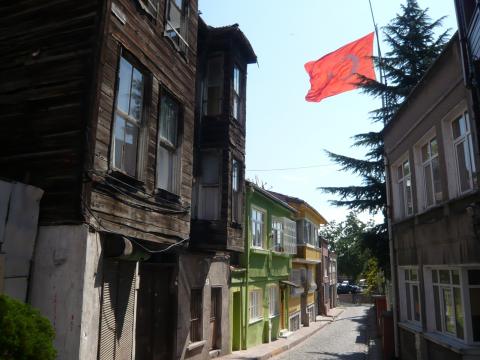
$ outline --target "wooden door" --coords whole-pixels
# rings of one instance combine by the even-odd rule
[[[220,328],[221,314],[221,294],[222,288],[211,287],[211,296],[210,319],[210,345],[209,349],[211,350],[220,348],[220,344],[221,332]]]
[[[173,267],[152,263],[141,263],[139,268],[140,282],[140,287],[138,292],[137,307],[136,346],[136,359],[147,360],[171,360],[173,357],[173,349],[175,329],[175,297],[171,289],[172,271]]]

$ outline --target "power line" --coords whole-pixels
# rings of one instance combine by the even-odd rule
[[[259,172],[276,171],[296,170],[301,169],[305,169],[314,168],[331,166],[335,166],[335,164],[319,164],[317,165],[313,165],[297,167],[281,168],[261,169],[248,169],[245,171],[255,171]]]

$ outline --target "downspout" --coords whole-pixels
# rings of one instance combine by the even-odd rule
[[[386,185],[387,215],[387,225],[389,241],[389,246],[390,266],[392,285],[392,308],[394,327],[394,338],[395,358],[399,358],[398,328],[397,326],[398,322],[397,301],[397,281],[396,276],[397,274],[395,270],[396,268],[396,259],[394,249],[394,242],[392,234],[391,217],[391,194],[390,171],[389,165],[388,158],[386,154],[384,154],[385,178]]]

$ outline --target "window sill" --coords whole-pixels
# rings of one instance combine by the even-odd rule
[[[273,315],[269,315],[269,319],[271,319],[276,318],[280,316],[280,314],[275,314]]]
[[[256,247],[253,247],[252,245],[251,250],[252,252],[256,254],[267,255],[268,255],[269,251],[265,249]]]
[[[187,347],[187,351],[192,351],[198,348],[202,347],[206,344],[206,340],[201,340],[203,341],[198,341],[190,343]]]
[[[398,326],[404,329],[405,330],[416,333],[422,333],[422,329],[420,325],[409,322],[408,322],[403,321],[398,323]]]
[[[160,188],[156,188],[154,192],[156,201],[157,200],[166,200],[166,201],[180,205],[181,204],[180,197],[180,196],[176,194]]]
[[[136,188],[139,190],[144,191],[144,182],[138,179],[119,170],[115,169],[108,172],[108,180],[115,182],[120,186],[123,187],[126,185],[131,192],[132,188]]]
[[[253,325],[258,323],[264,320],[262,319],[264,318],[259,318],[250,320],[249,321],[248,325]]]
[[[424,338],[439,345],[447,348],[457,353],[461,354],[476,355],[480,355],[480,346],[474,346],[468,345],[462,342],[447,335],[435,332],[427,332],[423,334]]]
[[[289,258],[290,256],[291,255],[283,251],[280,251],[272,250],[272,254],[279,257]]]

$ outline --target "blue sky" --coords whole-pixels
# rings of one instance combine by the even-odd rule
[[[348,156],[363,157],[364,149],[351,148],[353,134],[379,129],[379,125],[372,124],[367,113],[379,106],[379,102],[355,90],[325,99],[319,103],[309,103],[303,100],[309,88],[309,80],[303,66],[305,62],[316,59],[374,30],[368,0],[298,0],[294,1],[274,0],[199,0],[199,8],[205,21],[211,26],[221,26],[237,23],[250,41],[258,57],[258,64],[249,65],[247,84],[247,114],[246,177],[262,184],[268,189],[304,199],[313,206],[328,220],[342,220],[347,213],[347,209],[331,206],[327,201],[333,197],[316,189],[320,186],[345,186],[359,184],[360,180],[351,174],[340,172],[339,167],[326,158],[324,149]],[[418,0],[419,6],[430,9],[429,14],[433,20],[445,15],[444,27],[456,31],[456,23],[453,0]],[[400,5],[406,1],[392,0],[372,0],[375,18],[379,27],[386,25],[400,10]],[[316,166],[304,169],[274,171],[269,169],[294,168]]]

